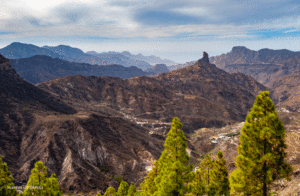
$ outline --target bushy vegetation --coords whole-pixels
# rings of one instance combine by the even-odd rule
[[[35,164],[35,168],[32,169],[31,174],[29,178],[29,180],[23,193],[17,193],[16,189],[12,188],[15,186],[12,182],[13,179],[10,172],[7,169],[7,164],[3,163],[2,159],[5,157],[1,156],[0,159],[0,195],[3,196],[25,196],[34,195],[32,194],[39,196],[61,196],[64,194],[63,193],[59,186],[57,176],[53,173],[50,178],[48,177],[47,172],[47,167],[43,165],[42,161],[37,161]]]
[[[231,137],[235,136],[240,135],[240,132],[236,133],[232,133],[226,134],[227,137]]]

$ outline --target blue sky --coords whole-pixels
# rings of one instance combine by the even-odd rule
[[[154,55],[181,63],[202,58],[202,51],[207,51],[210,56],[220,55],[229,52],[233,46],[245,46],[250,49],[257,50],[264,48],[277,49],[286,49],[294,51],[300,51],[300,16],[300,1],[278,0],[172,0],[78,0],[68,1],[60,0],[42,1],[20,0],[0,0],[0,49],[14,42],[28,43],[40,46],[56,46],[61,44],[79,48],[85,52],[93,50],[99,52],[115,51],[119,52],[128,51],[133,54]]]

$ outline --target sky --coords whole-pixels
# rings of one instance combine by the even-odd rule
[[[14,42],[18,42],[42,46],[46,45],[51,46],[64,45],[79,48],[85,52],[90,51],[103,52],[114,51],[118,52],[127,51],[133,54],[154,55],[180,63],[201,59],[204,50],[211,56],[221,55],[230,52],[233,46],[244,46],[252,50],[258,50],[263,48],[276,49],[287,49],[293,51],[300,51],[300,0],[294,0],[175,0],[76,0],[71,1],[59,0],[41,1],[25,0],[0,0],[0,49]]]

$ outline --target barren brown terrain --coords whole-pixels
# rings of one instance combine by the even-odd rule
[[[205,52],[203,57],[192,66],[151,77],[138,77],[127,79],[122,79],[114,77],[101,77],[69,76],[42,83],[35,86],[20,78],[10,66],[9,61],[1,56],[1,115],[2,122],[1,127],[2,141],[1,139],[0,153],[5,156],[4,160],[16,181],[23,181],[24,185],[36,161],[41,160],[47,168],[49,176],[54,172],[58,177],[60,186],[65,194],[84,195],[94,195],[98,192],[103,193],[109,185],[118,188],[117,175],[129,183],[133,181],[138,186],[151,167],[152,162],[160,157],[166,135],[170,128],[171,120],[177,115],[183,124],[183,129],[188,139],[188,147],[187,151],[191,156],[190,162],[197,165],[207,153],[216,153],[219,149],[223,150],[230,173],[235,167],[234,163],[237,153],[238,135],[229,138],[225,137],[227,133],[238,133],[243,122],[253,104],[257,93],[269,89],[248,76],[240,73],[229,74],[209,63],[208,56]],[[282,112],[280,117],[287,128],[287,142],[289,146],[289,162],[298,170],[298,154],[292,153],[298,140],[293,136],[289,136],[298,126],[292,115],[298,118],[297,113],[286,113]],[[225,136],[220,141],[218,138],[223,132]],[[273,103],[277,103],[277,99],[273,99]]]

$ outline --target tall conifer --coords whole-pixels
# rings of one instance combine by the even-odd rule
[[[167,136],[165,143],[165,148],[160,158],[159,162],[161,169],[159,175],[156,177],[155,182],[158,188],[154,195],[172,195],[176,196],[183,195],[188,191],[187,183],[191,180],[192,175],[191,172],[193,168],[193,165],[187,165],[189,161],[189,156],[186,152],[187,144],[187,140],[182,130],[179,129],[183,126],[182,125],[177,117],[175,117],[172,122],[172,126]]]
[[[203,177],[202,179],[202,175],[200,171],[195,171],[195,173],[193,175],[193,179],[188,185],[188,190],[189,194],[187,195],[194,196],[200,196],[204,195],[205,191],[205,187]]]
[[[37,161],[35,164],[35,168],[32,169],[31,174],[29,178],[29,180],[23,193],[23,196],[35,195],[40,196],[50,195],[53,196],[62,196],[63,194],[58,184],[58,180],[55,174],[52,174],[50,178],[48,178],[47,169],[47,167],[43,165],[42,161]]]
[[[229,195],[230,188],[229,187],[228,171],[226,167],[226,161],[223,157],[223,155],[222,151],[220,151],[217,153],[218,159],[214,161],[213,166],[211,172],[211,177],[210,188],[211,194],[218,196],[225,195]]]
[[[11,189],[7,187],[13,187],[14,185],[13,181],[12,183],[13,178],[10,171],[8,170],[7,165],[2,159],[5,157],[1,156],[0,159],[0,195],[7,196],[12,196],[17,195],[17,191],[15,189]]]
[[[116,190],[112,187],[108,187],[104,195],[105,196],[116,196],[117,194],[116,195]]]
[[[290,176],[293,168],[283,160],[288,154],[284,151],[287,147],[284,140],[285,134],[285,129],[282,123],[279,119],[275,110],[275,108],[269,96],[269,92],[265,91],[257,96],[254,104],[249,114],[247,115],[245,123],[241,129],[240,142],[238,149],[239,156],[238,154],[236,161],[237,169],[233,171],[230,177],[230,186],[232,192],[242,193],[245,195],[259,195],[267,196],[271,184],[276,180],[283,177],[291,181]]]
[[[155,161],[154,160],[152,169],[145,178],[143,182],[142,182],[140,186],[141,188],[141,196],[151,196],[153,195],[156,190],[157,192],[157,187],[155,182],[155,178],[157,177],[160,172],[160,165],[158,161]]]
[[[122,181],[119,186],[117,193],[118,196],[126,196],[128,193],[128,187],[129,189],[128,184],[128,183],[124,181]]]
[[[136,183],[132,182],[128,190],[128,192],[127,196],[134,196],[136,193],[136,189],[135,184]]]
[[[200,173],[203,179],[203,182],[205,186],[205,193],[207,193],[209,195],[213,195],[213,193],[211,191],[211,171],[213,167],[213,161],[210,154],[207,154],[204,159],[201,161],[200,166]]]

